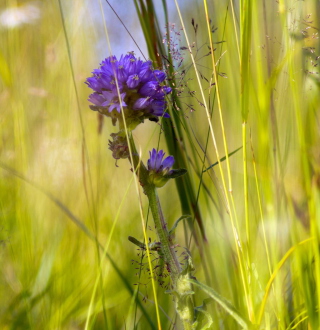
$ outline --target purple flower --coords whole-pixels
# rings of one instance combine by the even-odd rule
[[[159,70],[154,70],[153,73],[156,78],[158,82],[163,82],[165,80],[166,76],[164,72]]]
[[[111,112],[114,108],[115,109],[120,113],[121,109],[121,105],[122,107],[126,106],[126,103],[124,101],[125,93],[121,93],[120,95],[121,99],[120,99],[119,98],[117,91],[102,91],[102,96],[103,96],[105,100],[101,105],[102,106],[107,106],[109,110],[107,111]],[[120,105],[120,100],[121,100],[121,104]]]
[[[169,174],[170,174],[170,170],[173,165],[175,161],[173,156],[170,156],[166,157],[163,161],[163,158],[165,154],[163,150],[161,150],[158,152],[153,147],[152,151],[149,152],[150,156],[147,163],[148,169],[150,171],[152,171],[156,173],[160,173],[160,171],[162,175]]]
[[[168,176],[172,174],[173,170],[170,169],[173,165],[175,161],[173,156],[169,156],[164,159],[163,159],[165,154],[163,150],[161,150],[157,152],[157,150],[153,148],[149,153],[150,157],[147,162],[147,166],[149,173],[149,182],[157,187],[161,187],[166,184],[166,183],[169,179],[169,177]]]
[[[93,89],[94,93],[90,95],[88,100],[95,105],[101,107],[106,107],[109,113],[115,110],[120,113],[121,109],[121,105],[130,111],[134,111],[139,110],[145,118],[158,117],[170,117],[165,111],[167,104],[164,97],[171,92],[171,88],[167,86],[161,85],[166,78],[166,74],[160,70],[153,70],[151,61],[143,61],[137,58],[131,53],[121,56],[119,60],[114,56],[111,56],[102,61],[99,68],[94,70],[92,77],[87,78],[86,83],[89,88]]]
[[[187,173],[187,169],[171,169],[175,161],[174,156],[169,156],[163,159],[165,154],[163,150],[158,151],[154,148],[149,152],[150,156],[147,162],[147,167],[149,176],[148,177],[148,183],[158,188],[163,186],[171,179],[177,178]]]
[[[149,96],[154,98],[155,99],[159,100],[163,100],[166,94],[170,93],[171,92],[171,88],[166,86],[160,86],[158,81],[149,81],[140,88],[139,93],[143,96]]]
[[[168,113],[165,113],[163,114],[163,108],[166,108],[166,101],[162,100],[153,100],[148,107],[151,112],[152,113],[156,116],[161,116],[163,115],[163,117],[168,118],[170,117]]]

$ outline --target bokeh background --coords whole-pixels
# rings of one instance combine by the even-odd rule
[[[116,130],[107,118],[103,119],[89,109],[88,95],[90,91],[84,82],[103,59],[111,54],[119,56],[133,50],[140,58],[150,58],[134,1],[21,1],[5,0],[0,3],[0,245],[0,328],[8,329],[155,329],[156,316],[150,279],[145,267],[140,275],[139,265],[141,254],[127,239],[129,235],[143,241],[139,201],[129,163],[123,159],[116,164],[108,148],[109,135]],[[237,218],[237,228],[250,260],[253,305],[258,310],[271,274],[287,251],[300,241],[318,235],[320,170],[319,107],[319,2],[311,1],[264,1],[254,4],[252,9],[249,72],[245,90],[248,96],[249,117],[246,121],[248,169],[244,170],[242,149],[229,157],[233,184],[232,192]],[[207,143],[209,127],[189,52],[180,50],[185,61],[176,69],[183,88],[180,113],[187,125],[177,144],[183,144],[189,166],[188,171],[195,192],[200,191],[198,201],[208,242],[195,242],[188,226],[177,227],[176,240],[192,252],[197,278],[211,286],[241,310],[245,310],[239,270],[220,172],[215,169],[202,173],[203,169],[218,161],[211,138]],[[210,1],[209,10],[219,68],[219,82],[225,132],[229,153],[243,146],[243,117],[241,113],[241,80],[238,48],[240,16],[240,4],[236,1]],[[287,329],[299,311],[318,320],[318,311],[314,311],[319,274],[314,275],[314,251],[308,246],[296,258],[294,263],[287,264],[280,272],[267,305],[266,329]],[[192,51],[202,77],[201,86],[212,111],[212,123],[221,157],[225,155],[222,128],[213,86],[210,82],[212,70],[203,2],[194,0],[182,1],[178,3],[185,26],[183,31],[175,1],[167,0],[169,20],[181,34],[177,41],[181,47],[187,47],[185,32],[193,46]],[[149,149],[159,145],[167,151],[160,123],[146,122],[134,131],[134,137],[146,162]],[[175,183],[171,182],[159,192],[169,227],[182,215]],[[179,328],[171,298],[159,285],[157,289],[163,329]],[[225,311],[218,307],[212,307],[213,329],[236,329],[237,325]],[[148,238],[156,239],[146,199],[142,197],[142,207],[148,223]],[[116,266],[100,252],[96,243],[79,223],[84,224],[103,246],[115,262]],[[249,228],[245,223],[244,172],[248,178]],[[153,1],[164,37],[166,22],[160,1]],[[133,293],[137,285],[141,305],[136,304]],[[199,291],[197,298],[198,305],[207,296]],[[222,162],[222,173],[227,177],[227,165]],[[191,23],[192,18],[198,26],[196,34]],[[305,330],[309,321],[303,321],[300,325]]]

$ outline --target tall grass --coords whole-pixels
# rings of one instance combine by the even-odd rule
[[[144,240],[142,221],[146,224],[146,235],[153,242],[156,237],[146,198],[138,195],[128,162],[120,160],[117,168],[108,148],[108,139],[114,128],[108,118],[103,119],[89,109],[87,99],[90,90],[83,83],[100,61],[112,53],[119,54],[134,50],[138,56],[153,59],[155,67],[166,67],[173,92],[169,104],[170,119],[163,119],[161,123],[145,122],[132,133],[145,161],[148,157],[147,151],[158,145],[176,158],[176,166],[188,169],[187,175],[169,183],[159,191],[165,217],[170,228],[181,215],[191,215],[190,219],[180,222],[175,233],[180,255],[187,248],[192,256],[197,281],[194,286],[196,307],[211,296],[207,311],[212,320],[211,329],[319,329],[320,277],[319,235],[320,186],[319,45],[319,5],[317,1],[179,1],[136,1],[127,4],[135,20],[130,32],[138,46],[133,44],[122,24],[128,27],[129,21],[110,20],[114,14],[107,2],[85,2],[73,4],[61,1],[36,3],[42,15],[36,21],[12,28],[5,25],[0,15],[0,102],[1,106],[0,173],[1,265],[0,324],[2,329],[181,329],[171,296],[164,292],[169,278],[157,277],[165,281],[162,287],[150,278],[148,259],[127,240],[128,235]],[[180,35],[179,46],[184,59],[180,67],[162,40],[166,32],[174,36],[169,23],[175,23]],[[108,1],[120,18],[125,16],[122,3]],[[6,0],[1,6],[0,11],[25,3]]]

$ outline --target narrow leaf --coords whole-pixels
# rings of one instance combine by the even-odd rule
[[[182,168],[183,169],[177,169],[171,170],[171,173],[163,176],[166,178],[169,178],[174,179],[172,178],[177,178],[187,173],[187,170]]]
[[[206,285],[196,280],[192,279],[188,280],[193,284],[197,286],[201,289],[217,302],[224,310],[230,314],[243,329],[250,329],[252,328],[252,324],[247,320],[243,317],[240,314],[232,304],[214,290]]]
[[[203,170],[203,172],[205,172],[215,166],[219,164],[219,162],[215,162],[215,163],[208,167],[207,169]],[[228,157],[232,156],[234,154],[242,148],[242,146],[238,148],[232,152],[228,154]],[[221,158],[220,161],[221,162],[225,160],[226,160],[226,156],[225,156]]]
[[[181,216],[178,220],[176,220],[172,228],[170,229],[169,234],[169,235],[173,234],[177,226],[180,221],[185,219],[192,218],[190,215],[185,215]]]

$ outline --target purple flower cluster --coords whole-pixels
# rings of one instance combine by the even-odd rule
[[[170,170],[173,165],[175,161],[173,156],[170,156],[166,157],[163,161],[163,158],[165,154],[163,150],[160,150],[158,153],[157,150],[153,148],[149,153],[150,154],[150,158],[148,159],[147,164],[149,172],[152,172],[163,175],[169,174],[170,176],[171,171],[172,170]]]
[[[165,80],[166,75],[163,71],[157,70],[153,70],[151,61],[143,61],[136,58],[131,52],[127,55],[121,56],[119,60],[114,56],[111,56],[102,61],[99,68],[93,71],[93,77],[87,78],[86,83],[95,92],[90,95],[88,100],[96,106],[101,107],[106,107],[110,113],[115,109],[119,114],[122,106],[125,109],[141,111],[148,117],[152,116],[165,117],[170,117],[165,111],[166,107],[165,96],[171,92],[171,87],[159,85]]]

